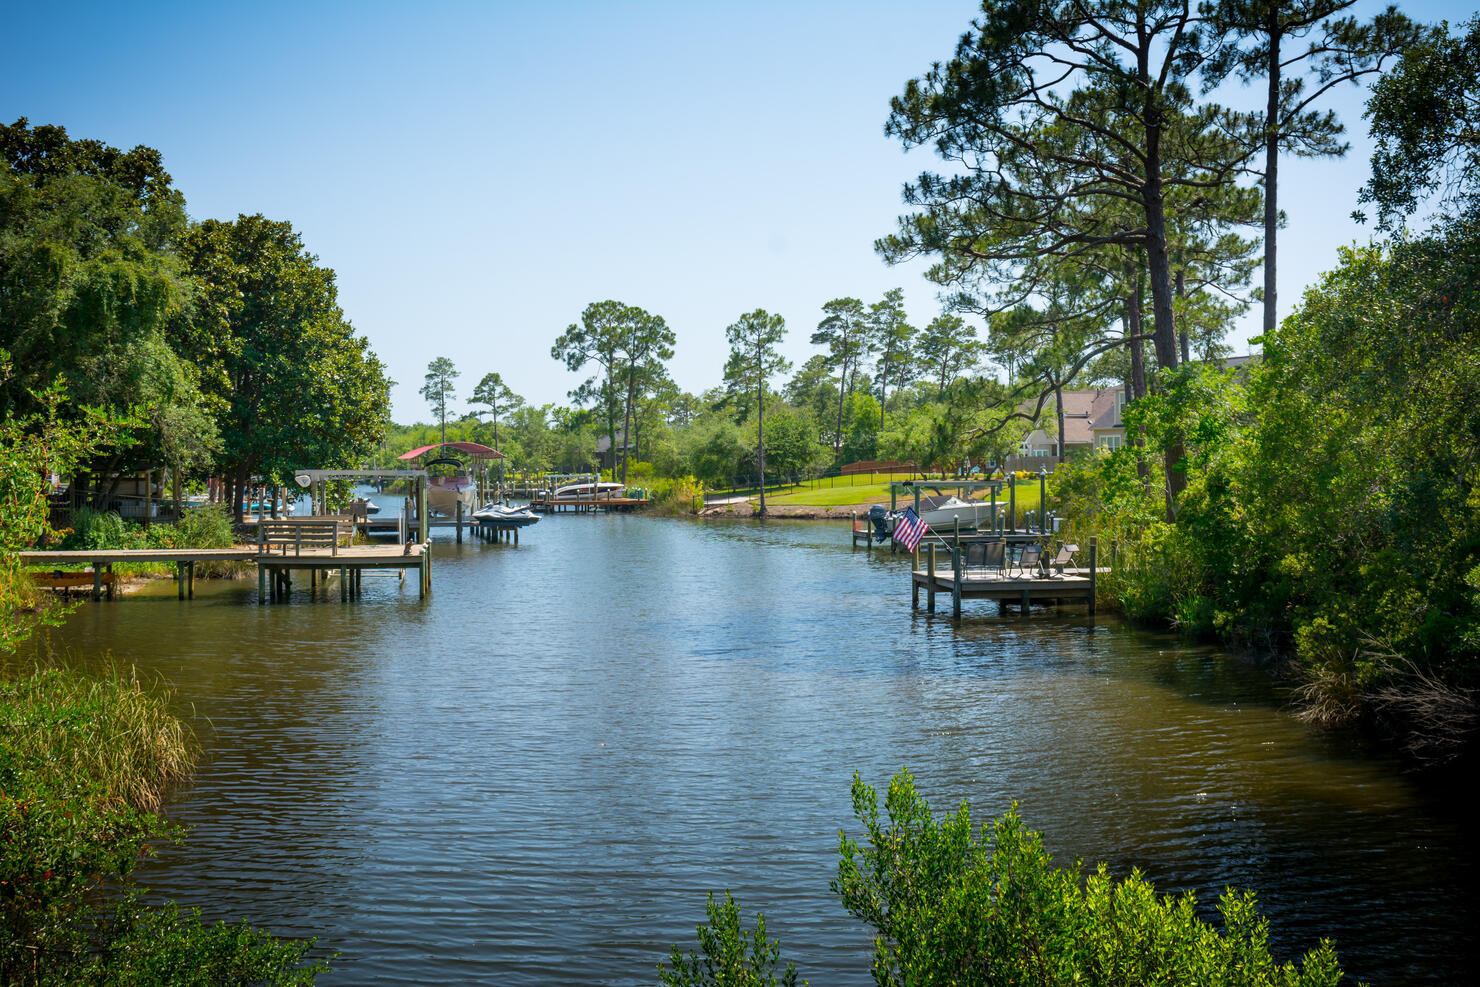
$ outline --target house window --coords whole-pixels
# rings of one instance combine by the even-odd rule
[[[1119,435],[1103,435],[1098,438],[1098,448],[1108,451],[1113,451],[1120,448],[1123,445],[1124,437]]]

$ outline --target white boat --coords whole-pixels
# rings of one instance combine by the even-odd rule
[[[428,508],[431,513],[447,516],[452,516],[456,514],[458,502],[462,503],[465,513],[470,513],[475,505],[476,491],[474,481],[465,475],[443,477],[431,476],[427,487],[427,500]]]
[[[588,480],[557,487],[552,494],[551,501],[570,501],[613,498],[619,496],[624,489],[624,484],[613,481],[594,482]]]
[[[953,530],[958,519],[962,530],[974,530],[979,527],[989,529],[993,527],[992,520],[993,506],[990,502],[966,500],[954,495],[940,496],[921,496],[920,501],[919,516],[933,530],[943,533]],[[1006,505],[998,504],[999,509]]]

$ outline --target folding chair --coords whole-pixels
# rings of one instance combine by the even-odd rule
[[[1048,563],[1047,568],[1051,570],[1050,576],[1061,577],[1064,571],[1074,560],[1074,555],[1078,550],[1078,546],[1074,544],[1061,544],[1052,560]]]
[[[1035,544],[1028,544],[1022,548],[1015,565],[1015,576],[1019,578],[1032,575],[1040,568],[1042,560],[1042,546]]]

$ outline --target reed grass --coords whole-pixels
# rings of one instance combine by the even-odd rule
[[[70,788],[79,785],[105,798],[116,798],[136,810],[156,812],[168,787],[190,776],[198,751],[190,729],[168,711],[164,696],[141,686],[132,673],[126,676],[114,670],[93,677],[62,666],[39,667],[15,679],[0,682],[0,739],[8,766],[40,781]]]

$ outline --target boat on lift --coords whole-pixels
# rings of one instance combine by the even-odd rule
[[[607,499],[619,496],[624,489],[624,484],[613,481],[594,482],[589,480],[564,485],[556,488],[551,495],[551,502],[568,502],[597,499]]]
[[[429,513],[445,516],[454,516],[460,503],[466,513],[471,513],[476,504],[478,482],[469,472],[467,462],[448,454],[452,452],[465,454],[471,461],[478,461],[507,458],[501,452],[478,443],[468,442],[447,442],[420,447],[401,455],[398,460],[410,461],[432,453],[437,457],[424,462],[422,468],[428,471],[427,502]]]

